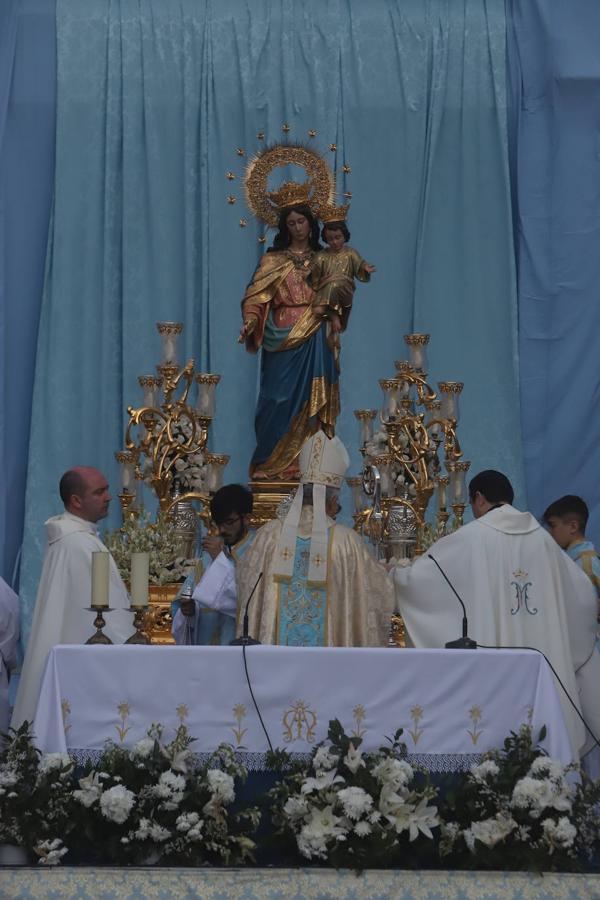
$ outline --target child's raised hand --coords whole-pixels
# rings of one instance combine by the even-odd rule
[[[369,263],[365,263],[364,266],[365,271],[370,274],[374,273],[376,271],[376,267],[374,265]]]

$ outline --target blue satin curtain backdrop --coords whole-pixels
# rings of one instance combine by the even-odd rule
[[[359,286],[343,352],[341,436],[357,455],[352,408],[379,403],[376,379],[393,371],[393,360],[403,355],[402,334],[414,328],[432,331],[433,378],[462,378],[466,382],[462,436],[473,466],[498,465],[520,484],[521,453],[517,390],[512,238],[518,263],[521,418],[529,505],[537,515],[560,493],[581,493],[592,507],[591,538],[600,543],[600,491],[595,466],[600,426],[596,336],[600,326],[598,228],[600,218],[599,81],[600,12],[596,0],[507,0],[507,19],[500,2],[271,3],[75,0],[48,0],[4,0],[0,5],[0,467],[0,575],[12,581],[23,529],[24,485],[29,468],[22,594],[29,619],[44,543],[42,521],[60,510],[56,487],[60,472],[75,462],[98,464],[119,484],[112,454],[121,445],[124,406],[139,397],[135,375],[150,371],[159,353],[154,321],[180,317],[186,324],[185,354],[222,376],[213,447],[233,455],[227,477],[243,479],[252,447],[252,420],[258,362],[235,345],[241,293],[260,252],[255,225],[239,230],[244,205],[226,206],[226,169],[242,170],[233,148],[256,149],[259,128],[275,141],[287,119],[297,139],[316,127],[321,148],[338,143],[337,166],[347,158],[354,172],[340,187],[353,191],[352,242],[380,268],[370,285]],[[54,175],[55,114],[58,99],[57,213],[52,226],[38,361],[36,346]],[[508,104],[513,230],[512,237],[506,171],[506,108]],[[36,386],[29,460],[28,454],[34,369]]]
[[[394,373],[394,360],[405,357],[402,334],[414,330],[431,331],[431,378],[465,381],[462,436],[473,467],[500,466],[522,485],[517,364],[516,297],[507,148],[505,17],[503,0],[388,2],[259,2],[176,0],[57,0],[57,98],[55,200],[38,342],[27,487],[22,592],[27,611],[33,603],[44,539],[42,522],[59,510],[56,484],[68,466],[84,463],[100,467],[118,484],[113,452],[122,446],[125,406],[140,397],[136,376],[151,371],[160,351],[154,322],[173,319],[186,323],[181,358],[194,357],[201,370],[221,373],[212,448],[232,455],[226,478],[244,480],[252,449],[258,361],[236,344],[242,292],[262,250],[256,224],[240,229],[237,222],[245,213],[240,180],[232,184],[239,203],[228,206],[226,170],[244,170],[235,148],[257,149],[259,129],[272,141],[282,138],[281,123],[290,122],[292,138],[305,140],[311,127],[333,164],[351,163],[353,173],[338,186],[353,193],[350,223],[353,244],[380,269],[370,285],[359,286],[342,356],[342,410],[339,432],[359,465],[354,408],[379,405],[378,378]]]
[[[525,470],[530,508],[540,515],[549,502],[566,493],[583,495],[591,509],[589,532],[597,547],[600,542],[600,481],[598,471],[600,440],[600,359],[597,346],[600,325],[600,5],[596,0],[572,0],[558,4],[556,0],[510,0],[508,43],[513,94],[511,123],[519,272],[520,348],[522,422]]]
[[[0,4],[0,473],[0,574],[10,583],[15,583],[23,521],[27,459],[37,333],[42,291],[54,171],[54,146],[56,87],[55,0],[3,0]]]

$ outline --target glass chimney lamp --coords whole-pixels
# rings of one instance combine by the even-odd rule
[[[229,461],[229,456],[222,454],[205,453],[205,460],[208,467],[207,486],[208,493],[214,493],[222,487],[224,471],[225,467]]]
[[[345,480],[351,491],[353,506],[353,515],[359,515],[366,505],[365,498],[363,492],[363,480],[362,475],[357,476],[347,477]]]
[[[398,379],[395,378],[391,379],[380,379],[379,382],[383,392],[383,396],[381,412],[382,420],[385,422],[395,421],[398,416],[400,407],[399,400],[400,383]]]
[[[442,404],[440,400],[426,402],[425,406],[428,412],[426,419],[426,425],[429,433],[432,439],[437,442],[441,441],[443,437],[443,427],[438,423],[431,425],[432,421],[442,418],[441,407]]]
[[[469,461],[462,460],[460,461],[450,461],[446,463],[446,468],[449,474],[448,498],[451,505],[466,505],[468,501],[468,496],[466,484],[466,474],[471,466]]]
[[[162,343],[162,350],[161,365],[166,366],[178,366],[178,361],[177,342],[178,336],[183,332],[183,324],[171,322],[159,322],[156,327],[161,337]]]
[[[372,458],[373,464],[377,467],[380,476],[381,492],[383,496],[391,496],[394,492],[392,488],[391,468],[392,459],[390,453],[381,454]]]
[[[438,385],[441,395],[441,413],[443,418],[453,418],[458,424],[459,418],[459,397],[464,385],[460,382],[445,381],[447,382],[439,382]]]
[[[205,373],[200,373],[195,375],[195,380],[198,386],[198,392],[196,404],[196,411],[201,417],[213,418],[216,410],[216,387],[220,380],[220,375]]]
[[[404,339],[409,349],[409,362],[413,369],[423,375],[427,373],[428,362],[427,357],[427,348],[430,338],[430,334],[418,333],[404,335]]]
[[[119,451],[115,453],[115,458],[120,465],[121,477],[121,489],[123,493],[127,493],[137,495],[137,487],[135,475],[135,455],[130,451]]]
[[[152,408],[156,408],[157,404],[157,394],[162,384],[162,378],[151,375],[142,375],[138,377],[138,382],[143,392],[142,406]]]
[[[373,409],[360,409],[353,412],[359,424],[359,445],[362,449],[366,444],[372,440],[373,436],[373,429],[374,421],[378,412]]]
[[[436,480],[437,500],[438,510],[445,510],[447,503],[447,492],[450,480],[449,476],[438,476]]]

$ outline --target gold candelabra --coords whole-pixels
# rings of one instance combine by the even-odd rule
[[[402,559],[421,554],[428,543],[446,534],[448,528],[460,527],[467,500],[465,479],[470,463],[464,459],[457,434],[459,415],[459,399],[463,386],[461,382],[439,382],[439,395],[427,381],[427,348],[430,335],[417,333],[404,336],[410,359],[395,362],[396,376],[379,380],[384,399],[379,414],[379,429],[374,429],[379,411],[371,409],[355,410],[360,432],[360,450],[364,461],[362,475],[346,479],[353,493],[355,528],[363,532],[378,548],[380,555]],[[437,493],[437,509],[432,523],[426,520],[428,508],[433,494]],[[454,518],[449,523],[451,508]]]
[[[137,379],[144,393],[141,407],[128,406],[129,419],[125,437],[125,449],[114,454],[122,467],[122,490],[119,496],[124,518],[136,515],[138,508],[137,495],[140,482],[148,484],[156,495],[161,513],[168,514],[174,507],[198,500],[201,505],[200,517],[209,520],[208,505],[210,495],[221,487],[224,467],[230,461],[228,456],[208,453],[207,446],[210,428],[215,412],[215,389],[220,380],[220,375],[195,372],[193,358],[180,369],[177,359],[177,339],[184,329],[181,323],[162,322],[156,324],[163,343],[162,361],[156,367],[159,376],[143,375]],[[194,405],[189,399],[194,382],[197,386],[197,398]],[[190,484],[186,474],[192,470],[198,474]]]

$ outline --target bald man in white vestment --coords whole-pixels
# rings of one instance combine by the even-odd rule
[[[0,577],[0,733],[5,733],[9,723],[9,702],[8,693],[10,673],[17,665],[17,650],[19,635],[19,600],[15,592]]]
[[[568,557],[531,514],[512,507],[513,491],[507,477],[490,469],[470,481],[469,494],[475,520],[438,541],[409,567],[394,569],[398,605],[411,641],[417,647],[444,647],[445,643],[459,637],[463,614],[459,602],[431,558],[436,560],[465,604],[470,637],[479,643],[492,646],[526,646],[540,650],[547,656],[574,702],[596,735],[600,735],[600,657],[595,649],[597,604],[594,590],[585,574]],[[592,748],[594,743],[561,688],[557,685],[574,753],[582,756]]]
[[[97,532],[96,523],[107,515],[110,502],[109,486],[103,474],[94,468],[78,467],[64,474],[60,483],[60,492],[66,511],[45,523],[48,541],[32,624],[12,719],[12,726],[17,727],[25,720],[32,721],[35,714],[41,681],[49,651],[57,644],[84,644],[93,633],[93,616],[89,609],[91,598],[91,564],[93,551],[107,551]],[[123,643],[133,632],[128,594],[112,557],[110,557],[109,604],[112,610],[106,617],[105,634],[115,643]]]

